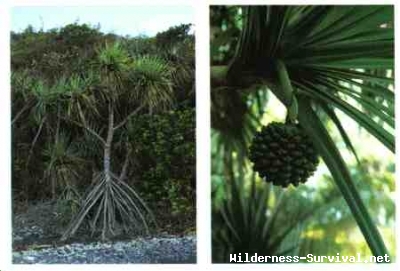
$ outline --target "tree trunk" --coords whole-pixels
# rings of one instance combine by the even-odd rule
[[[104,172],[107,183],[111,181],[111,151],[112,143],[114,132],[114,117],[113,106],[112,102],[110,102],[109,107],[109,118],[108,131],[106,141],[104,148]]]
[[[121,172],[119,178],[120,181],[124,181],[125,177],[126,178],[128,166],[129,166],[129,157],[131,152],[128,146],[127,145],[127,150],[123,166],[122,167]]]

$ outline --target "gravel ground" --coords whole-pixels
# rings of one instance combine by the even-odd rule
[[[86,244],[80,243],[74,243],[67,245],[49,248],[37,249],[33,247],[28,250],[13,252],[13,264],[34,264],[36,263],[47,264],[55,263],[62,264],[83,264],[88,263],[103,264],[108,263],[113,264],[120,263],[124,264],[131,263],[196,263],[196,237],[192,235],[181,237],[164,237],[142,238],[130,241],[125,241],[109,243],[102,243],[98,242]]]
[[[30,227],[26,227],[13,229],[12,235],[14,243],[15,242],[21,242],[25,240],[35,239],[39,239],[43,237],[43,229],[37,226],[32,226]]]

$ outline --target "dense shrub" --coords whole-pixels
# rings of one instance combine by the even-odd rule
[[[195,209],[195,113],[193,108],[187,108],[177,111],[170,111],[164,114],[152,115],[143,115],[136,121],[131,123],[130,128],[133,143],[135,147],[138,168],[142,169],[138,181],[137,186],[149,201],[155,203],[168,206],[173,214],[181,214]]]

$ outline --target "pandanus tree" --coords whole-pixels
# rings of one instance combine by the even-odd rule
[[[12,126],[18,131],[17,136],[33,137],[29,146],[29,157],[39,150],[34,146],[41,140],[45,147],[41,155],[45,165],[43,179],[50,181],[52,198],[58,197],[57,185],[72,189],[68,192],[73,194],[80,181],[92,185],[80,204],[80,209],[73,218],[62,237],[63,241],[73,235],[86,220],[90,223],[93,233],[100,228],[102,240],[112,236],[118,229],[129,230],[149,231],[149,223],[155,222],[151,211],[138,194],[127,182],[129,167],[135,149],[133,145],[135,132],[130,124],[137,114],[146,114],[169,108],[173,102],[173,70],[167,62],[160,57],[138,55],[130,56],[119,42],[112,42],[98,48],[95,58],[90,61],[90,69],[82,73],[77,73],[66,70],[64,74],[54,80],[38,79],[25,72],[18,71],[13,74],[13,100],[18,103],[12,106],[20,111],[13,112]],[[28,158],[25,165],[38,162]],[[36,127],[33,134],[29,127]]]
[[[228,162],[233,153],[240,164],[245,164],[249,146],[260,124],[269,94],[276,96],[286,108],[286,122],[298,125],[303,132],[312,142],[316,150],[327,166],[336,184],[353,215],[372,253],[377,256],[387,255],[387,250],[375,223],[375,219],[367,209],[355,185],[345,161],[326,125],[326,119],[330,120],[341,134],[344,143],[357,159],[357,152],[347,132],[342,118],[338,112],[344,113],[383,144],[388,149],[394,153],[394,96],[393,85],[394,41],[393,6],[253,6],[240,8],[241,12],[234,15],[234,20],[225,19],[225,24],[230,28],[212,41],[212,48],[214,43],[220,42],[215,48],[214,56],[226,52],[222,57],[215,57],[211,68],[212,90],[212,116],[213,136],[218,150],[213,154],[217,159],[222,152]],[[231,15],[225,10],[214,7],[214,12],[227,17]],[[223,35],[231,37],[226,44],[220,43]],[[263,163],[263,167],[273,167],[275,165]],[[232,54],[232,45],[236,48]]]
[[[166,62],[159,58],[149,56],[131,59],[118,43],[106,46],[98,52],[97,67],[97,78],[98,84],[91,90],[92,85],[87,86],[87,91],[91,91],[89,100],[83,96],[74,101],[76,108],[75,116],[79,118],[70,121],[82,128],[99,142],[103,150],[103,169],[96,177],[94,184],[77,215],[71,222],[62,238],[64,239],[73,234],[81,224],[85,217],[91,214],[93,230],[99,224],[102,228],[102,240],[114,233],[116,220],[118,218],[126,230],[133,227],[142,226],[148,231],[147,219],[153,219],[151,212],[140,197],[125,181],[130,160],[133,153],[130,138],[132,131],[129,136],[126,131],[128,122],[142,111],[147,110],[151,112],[158,109],[167,107],[171,104],[173,91],[170,70]],[[117,166],[113,164],[113,148],[117,141],[119,152],[124,151],[125,160],[119,168],[119,175],[114,174]],[[105,120],[107,124],[99,130],[91,126],[91,119],[101,118]],[[86,100],[90,103],[83,108],[80,99]],[[104,117],[96,112],[105,112]],[[84,90],[81,95],[87,95]],[[93,103],[89,102],[93,97]]]

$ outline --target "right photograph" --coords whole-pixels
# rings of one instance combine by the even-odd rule
[[[394,25],[394,5],[303,6],[215,6],[210,6],[211,135],[212,259],[213,263],[396,263],[395,208]]]

